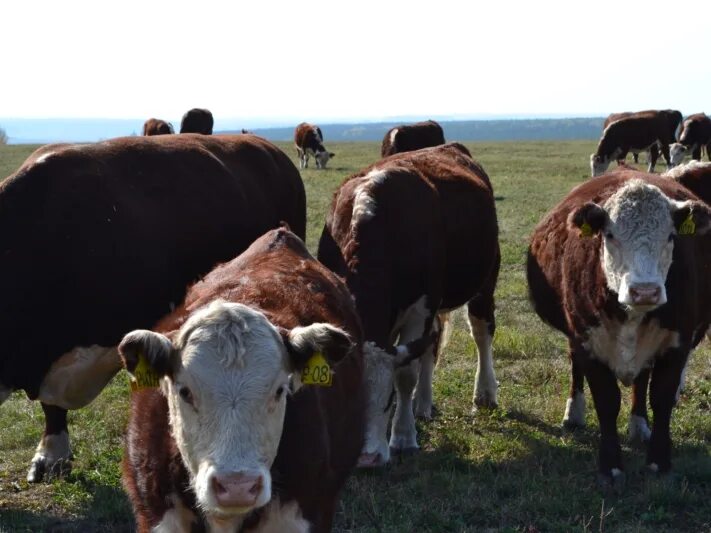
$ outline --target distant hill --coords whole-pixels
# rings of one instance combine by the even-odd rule
[[[451,121],[440,121],[447,140],[472,141],[539,140],[594,140],[600,138],[604,117],[591,117],[589,118],[483,120]],[[380,123],[342,124],[319,124],[326,142],[351,141],[381,141],[388,129],[399,124],[394,122],[378,122]],[[256,128],[249,131],[273,141],[293,141],[294,127],[283,128]]]
[[[529,118],[515,119],[511,118],[456,120],[438,120],[444,129],[446,139],[466,141],[545,140],[591,140],[600,138],[603,121],[602,117],[584,118]],[[10,144],[39,144],[55,142],[91,142],[114,137],[141,134],[143,119],[26,119],[0,118],[0,127],[6,131]],[[318,123],[322,130],[326,141],[381,141],[386,131],[393,126],[416,121],[392,119],[384,122]],[[264,126],[264,122],[257,124],[231,119],[216,122],[216,133],[239,132],[242,126],[257,134],[273,141],[291,141],[296,123],[281,127]],[[172,122],[177,126],[179,120]]]

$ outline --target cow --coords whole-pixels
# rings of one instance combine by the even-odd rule
[[[686,187],[705,202],[711,206],[711,162],[705,163],[693,160],[688,163],[676,166],[664,173],[662,176],[673,179]]]
[[[298,170],[284,153],[264,139],[245,135],[223,136],[173,135],[119,138],[88,145],[56,145],[42,148],[0,185],[0,291],[0,331],[5,345],[0,355],[0,401],[12,390],[23,389],[30,399],[41,401],[47,424],[27,476],[30,482],[40,481],[46,472],[61,470],[71,455],[66,419],[68,409],[79,409],[92,401],[121,366],[116,347],[127,330],[151,326],[183,297],[187,286],[218,263],[229,259],[247,248],[255,239],[284,220],[300,238],[305,235],[305,192]],[[37,334],[37,305],[51,305],[53,318],[42,323],[42,335]]]
[[[387,131],[383,139],[381,147],[381,157],[386,157],[395,154],[445,144],[445,140],[442,127],[436,122],[432,120],[406,125],[400,125],[392,128]]]
[[[691,115],[684,120],[679,137],[679,142],[674,144],[670,147],[671,161],[671,166],[676,166],[682,162],[686,154],[690,153],[693,160],[701,160],[702,150],[705,146],[708,160],[711,161],[711,119],[705,113],[700,113]]]
[[[207,135],[211,135],[213,132],[214,121],[212,113],[206,109],[194,108],[187,111],[182,117],[181,124],[180,133],[195,133]]]
[[[669,132],[667,139],[669,144],[673,143],[676,139],[676,132],[682,120],[682,115],[680,111],[668,109],[669,110],[648,110],[636,112],[630,112],[614,113],[609,115],[604,122],[603,127],[603,131],[611,123],[621,119],[636,116],[660,116],[667,121]],[[639,152],[632,149],[634,162],[638,164],[638,158]]]
[[[585,424],[584,377],[589,384],[600,426],[598,478],[604,488],[620,489],[625,481],[616,422],[620,407],[618,380],[627,386],[633,385],[633,402],[629,425],[630,439],[648,440],[646,464],[652,472],[667,472],[671,467],[671,442],[669,424],[683,370],[690,352],[703,337],[711,319],[711,276],[707,265],[711,264],[711,210],[686,188],[670,179],[623,168],[582,184],[574,189],[546,215],[534,230],[528,251],[527,272],[530,297],[535,310],[542,320],[567,336],[572,370],[572,381],[563,424],[569,428]],[[646,387],[651,375],[650,402],[655,417],[651,433],[646,415]]]
[[[484,170],[461,143],[450,144],[390,156],[348,178],[335,192],[318,247],[318,259],[345,280],[354,297],[363,326],[366,343],[366,371],[370,392],[365,446],[358,465],[365,467],[380,466],[390,460],[390,448],[396,453],[410,453],[418,448],[414,415],[428,420],[432,414],[432,376],[439,314],[446,322],[446,313],[467,303],[469,322],[479,355],[474,398],[475,406],[496,407],[497,383],[493,367],[492,340],[495,328],[494,293],[500,262],[497,220],[492,186]],[[397,400],[388,447],[387,431],[391,413],[393,381],[395,381]],[[412,392],[417,387],[413,414]]]
[[[302,241],[285,227],[267,232],[238,257],[219,266],[188,290],[185,302],[158,323],[154,331],[138,330],[127,334],[118,347],[127,369],[135,374],[142,355],[161,387],[140,389],[133,393],[123,466],[123,480],[134,509],[139,531],[188,531],[203,520],[209,531],[330,531],[340,491],[359,456],[364,436],[365,392],[362,333],[355,306],[345,284],[309,254]],[[314,367],[311,358],[319,352],[323,360]]]
[[[171,134],[175,133],[172,124],[163,120],[154,118],[150,118],[144,122],[143,128],[142,135],[147,136],[158,135]]]
[[[658,115],[643,115],[624,118],[610,123],[604,130],[595,153],[590,156],[591,175],[594,177],[603,174],[613,160],[623,161],[629,151],[649,151],[650,156],[648,170],[653,173],[660,149],[668,165],[670,165],[669,144],[674,141],[669,139],[669,122],[666,116],[657,114]]]
[[[302,121],[295,129],[294,140],[300,167],[302,169],[308,168],[309,154],[313,155],[315,159],[317,168],[321,169],[325,169],[329,159],[334,157],[335,154],[326,150],[323,144],[323,136],[320,127]]]

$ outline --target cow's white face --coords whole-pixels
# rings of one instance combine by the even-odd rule
[[[334,157],[335,154],[327,151],[324,151],[315,153],[315,157],[317,164],[317,168],[325,169],[328,162],[330,158]]]
[[[679,228],[691,212],[695,227],[694,233],[704,233],[708,227],[709,209],[700,202],[678,202],[667,197],[660,189],[641,180],[631,180],[601,206],[589,202],[570,215],[571,223],[584,231],[601,233],[603,237],[602,266],[609,289],[617,293],[619,302],[631,311],[646,312],[664,304],[667,300],[665,282],[672,260],[675,239]]]
[[[683,144],[679,143],[674,143],[670,145],[670,166],[676,166],[682,163],[687,152],[687,148]]]
[[[126,335],[119,348],[127,368],[131,369],[130,359],[138,360],[138,353],[142,353],[158,373],[164,376],[160,386],[168,401],[171,430],[191,479],[192,486],[199,505],[208,516],[224,518],[238,516],[268,503],[271,497],[270,468],[275,458],[282,432],[290,374],[299,371],[315,348],[327,353],[332,342],[351,345],[345,333],[331,325],[317,324],[287,332],[277,330],[263,314],[243,305],[218,301],[196,312],[181,329],[174,344],[168,338],[156,333],[139,330]]]
[[[594,177],[604,174],[607,170],[610,164],[611,159],[603,156],[598,156],[595,154],[591,154],[590,159],[591,176]]]

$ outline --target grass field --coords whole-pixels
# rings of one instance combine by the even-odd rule
[[[706,341],[693,355],[685,391],[672,419],[674,471],[661,479],[644,473],[644,451],[625,446],[623,450],[628,483],[622,495],[603,497],[595,483],[598,426],[588,393],[588,428],[572,434],[560,428],[570,376],[563,337],[541,323],[528,302],[524,266],[526,243],[534,225],[570,188],[588,177],[588,158],[595,146],[590,142],[528,142],[524,143],[467,144],[491,177],[496,195],[503,264],[497,290],[497,329],[493,348],[500,389],[498,410],[470,413],[476,363],[475,347],[461,314],[456,315],[452,339],[435,375],[435,403],[439,414],[432,422],[418,424],[422,452],[377,472],[357,472],[349,481],[336,517],[336,530],[365,532],[556,531],[711,531],[711,369]],[[122,433],[127,419],[128,381],[123,371],[90,407],[70,413],[70,429],[75,458],[73,473],[66,479],[30,486],[23,479],[43,428],[40,405],[30,402],[18,392],[0,408],[0,531],[132,531],[134,521],[121,487],[119,464],[122,451]],[[373,143],[327,145],[336,155],[327,171],[304,170],[308,202],[308,248],[314,252],[332,192],[344,177],[377,159],[380,147]],[[10,174],[32,150],[30,146],[0,147],[0,177]],[[622,390],[625,401],[618,428],[626,433],[629,390]],[[282,147],[295,159],[293,147],[285,143]]]

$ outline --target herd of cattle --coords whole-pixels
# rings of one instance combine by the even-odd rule
[[[213,531],[330,531],[340,489],[354,467],[381,467],[391,456],[418,449],[415,417],[431,419],[433,366],[445,342],[449,313],[465,304],[479,356],[474,389],[474,406],[497,407],[497,382],[493,366],[494,297],[500,262],[497,219],[491,179],[461,143],[446,143],[441,127],[432,121],[390,129],[383,140],[382,159],[346,179],[335,192],[314,259],[305,248],[306,199],[301,175],[287,155],[265,139],[252,135],[212,135],[213,120],[208,110],[193,109],[182,120],[181,135],[153,135],[172,132],[172,125],[153,118],[145,123],[144,136],[113,139],[89,145],[58,144],[42,147],[0,185],[0,283],[2,290],[0,325],[4,346],[0,364],[0,404],[16,389],[41,402],[47,424],[27,475],[32,483],[71,465],[66,411],[87,406],[122,367],[135,378],[123,466],[124,485],[132,503],[139,531],[189,531],[197,525]],[[569,339],[572,380],[563,422],[567,427],[585,424],[583,382],[587,379],[600,423],[599,478],[604,486],[619,486],[625,477],[616,422],[620,407],[619,381],[634,388],[629,437],[648,442],[647,467],[659,473],[671,469],[670,421],[689,354],[702,339],[711,321],[711,164],[691,163],[658,176],[624,166],[577,186],[543,218],[531,236],[527,266],[529,292],[537,314]],[[610,122],[592,159],[594,174],[631,151],[650,150],[652,167],[659,148],[670,163],[688,150],[698,160],[701,146],[711,149],[706,116],[693,115],[683,122],[678,144],[671,142],[682,117],[673,111],[635,113]],[[304,123],[296,127],[295,142],[302,169],[312,154],[321,169],[331,159],[319,127]],[[651,430],[646,410],[648,389],[654,418]],[[37,320],[41,309],[51,312],[52,320]]]

